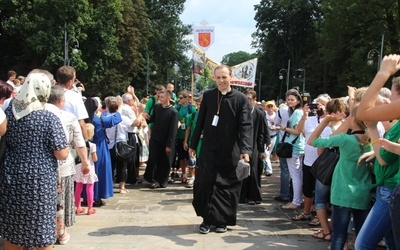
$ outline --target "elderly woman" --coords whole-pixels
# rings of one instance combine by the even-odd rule
[[[50,80],[46,75],[39,73],[31,73],[27,78],[18,95],[5,112],[8,121],[6,137],[7,148],[4,161],[0,165],[0,212],[0,234],[5,240],[5,249],[21,249],[21,247],[43,249],[52,249],[56,238],[56,205],[57,183],[57,160],[65,160],[69,152],[65,134],[60,121],[55,115],[43,108],[50,94],[51,86]]]
[[[59,244],[64,245],[69,241],[70,236],[67,232],[66,227],[71,227],[75,221],[75,211],[74,188],[75,161],[72,149],[75,148],[78,155],[82,162],[80,171],[86,173],[90,172],[86,146],[79,123],[75,115],[67,111],[62,110],[65,102],[64,89],[60,86],[56,85],[51,87],[51,93],[48,102],[45,106],[45,109],[55,114],[60,120],[66,133],[67,141],[68,145],[71,150],[69,156],[66,160],[58,161],[59,167],[59,187],[57,201],[57,236]]]

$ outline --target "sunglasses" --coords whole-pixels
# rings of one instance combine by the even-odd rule
[[[188,98],[186,97],[180,96],[179,99]]]
[[[272,108],[274,106],[272,105],[267,105],[268,108]]]

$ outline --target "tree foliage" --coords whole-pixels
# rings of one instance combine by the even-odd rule
[[[190,64],[189,60],[183,53],[191,48],[190,41],[186,40],[185,36],[191,33],[191,25],[184,25],[179,18],[179,16],[183,11],[184,4],[185,0],[160,0],[158,1],[146,1],[146,5],[148,9],[148,14],[151,21],[148,37],[149,41],[148,48],[150,59],[157,73],[154,77],[154,84],[164,84],[172,81],[180,77],[174,75],[173,65],[179,65],[179,75],[189,76],[188,72],[190,68]]]
[[[87,88],[87,95],[103,95],[121,93],[129,83],[135,85],[137,92],[143,95],[146,77],[147,53],[151,61],[152,70],[157,70],[158,82],[163,83],[170,79],[172,67],[175,63],[179,64],[182,72],[187,74],[190,64],[184,53],[190,43],[183,38],[190,33],[190,26],[182,24],[178,16],[183,10],[184,0],[162,0],[156,1],[134,0],[73,0],[69,1],[57,0],[24,1],[20,0],[1,0],[0,5],[0,42],[1,64],[0,73],[5,80],[7,71],[11,69],[16,70],[19,75],[26,75],[32,68],[44,68],[55,74],[56,70],[64,64],[65,31],[66,30],[70,64],[76,68],[79,80],[84,83]],[[79,51],[75,55],[71,50],[79,43]]]
[[[228,54],[223,56],[221,63],[224,64],[231,66],[234,66],[240,64],[244,62],[252,59],[256,57],[256,55],[252,54],[243,51],[239,51],[237,52],[230,53]]]
[[[381,1],[377,0],[326,0],[322,1],[314,0],[261,0],[260,4],[255,6],[255,17],[257,30],[253,35],[253,45],[258,49],[259,63],[258,71],[262,71],[264,76],[263,83],[262,96],[275,99],[279,90],[285,89],[285,79],[279,82],[278,75],[279,69],[287,69],[288,59],[291,63],[290,74],[290,87],[301,85],[301,81],[293,78],[296,69],[303,67],[306,71],[306,90],[313,97],[321,93],[327,93],[335,97],[347,95],[347,84],[358,87],[368,85],[376,71],[376,64],[379,59],[382,34],[385,39],[382,55],[398,51],[399,39],[400,9],[398,0]],[[372,51],[370,54],[375,62],[374,66],[367,65],[367,54]]]
[[[290,0],[262,0],[255,8],[256,12],[255,17],[257,30],[253,35],[254,40],[253,45],[258,48],[259,60],[258,72],[263,72],[264,78],[261,84],[262,88],[262,98],[267,93],[268,98],[277,98],[276,93],[280,92],[280,84],[282,84],[278,78],[278,73],[281,68],[286,68],[289,59],[291,61],[292,69],[303,68],[307,70],[318,70],[318,65],[305,65],[308,60],[313,57],[317,46],[316,37],[316,32],[318,28],[317,21],[321,15],[320,12],[318,2],[314,1]],[[291,87],[301,83],[291,79]]]

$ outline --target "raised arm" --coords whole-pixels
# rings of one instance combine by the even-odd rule
[[[380,90],[390,77],[396,73],[400,68],[400,55],[390,55],[384,57],[381,63],[380,69],[376,75],[368,89],[364,95],[362,99],[358,108],[357,117],[359,120],[368,121],[386,121],[396,119],[400,116],[400,109],[398,108],[400,104],[400,100],[397,100],[389,104],[375,106],[375,102],[378,96]]]

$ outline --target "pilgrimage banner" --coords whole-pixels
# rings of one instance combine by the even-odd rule
[[[235,86],[248,87],[254,87],[255,85],[256,74],[257,62],[257,58],[253,58],[255,59],[252,59],[237,65],[231,67],[232,71],[233,77],[231,84]]]
[[[202,95],[203,91],[208,89],[214,85],[215,83],[211,78],[215,68],[219,64],[210,58],[206,57],[204,52],[194,46],[192,59],[193,61],[193,69],[192,80],[191,93],[197,95]]]
[[[194,85],[196,89],[201,90],[208,87],[206,83],[198,83],[206,76],[213,76],[214,70],[219,64],[210,58],[206,56],[204,52],[194,46],[193,49],[193,65]],[[255,58],[242,63],[231,67],[233,77],[231,83],[233,85],[247,88],[251,88],[255,86],[256,72],[257,62],[257,58]]]

